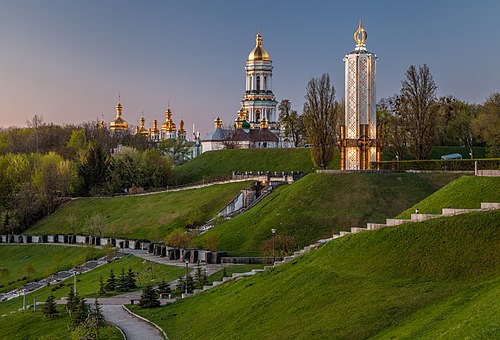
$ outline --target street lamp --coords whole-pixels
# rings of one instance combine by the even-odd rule
[[[185,293],[187,296],[188,292],[188,266],[189,262],[187,259],[185,262],[186,266],[185,279]]]
[[[273,263],[274,265],[275,259],[275,241],[276,229],[273,228],[271,231],[272,233],[272,247],[273,249],[272,248]]]

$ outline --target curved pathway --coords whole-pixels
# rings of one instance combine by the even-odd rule
[[[148,323],[133,316],[123,309],[121,305],[101,305],[102,312],[106,320],[120,328],[125,333],[127,340],[164,340],[158,329]]]

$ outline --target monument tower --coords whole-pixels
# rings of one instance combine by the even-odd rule
[[[344,57],[345,67],[345,125],[340,125],[340,134],[341,170],[370,170],[370,162],[380,161],[381,153],[380,131],[376,126],[376,55],[367,50],[365,44],[367,34],[360,21],[358,28],[354,34],[354,39],[357,43],[355,49]]]

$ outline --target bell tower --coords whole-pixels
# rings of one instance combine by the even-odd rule
[[[252,129],[259,128],[261,120],[268,119],[270,129],[277,129],[276,107],[277,103],[272,90],[272,83],[273,69],[272,62],[268,53],[262,46],[262,37],[259,31],[256,37],[256,43],[255,47],[250,53],[246,62],[245,71],[246,69],[246,91],[241,103],[242,109],[246,111],[248,115],[247,118]]]
[[[354,50],[345,56],[343,60],[345,64],[345,125],[340,125],[340,136],[339,140],[341,156],[341,170],[370,170],[370,162],[380,161],[381,153],[380,131],[376,124],[376,66],[377,56],[366,49],[365,42],[367,38],[367,33],[360,22],[353,39],[358,43]]]

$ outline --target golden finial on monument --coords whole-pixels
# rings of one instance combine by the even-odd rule
[[[361,47],[365,46],[365,42],[367,38],[367,33],[362,26],[362,19],[360,19],[360,22],[358,27],[354,34],[354,39],[357,43],[358,48],[359,47]]]

